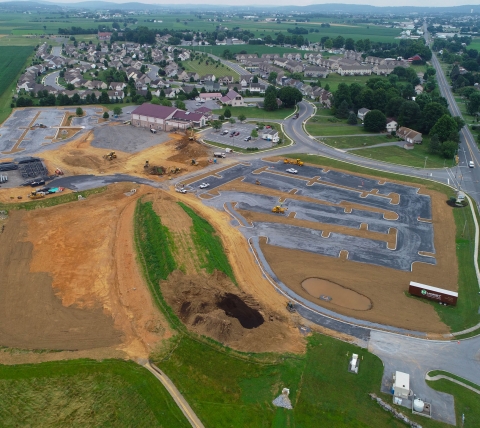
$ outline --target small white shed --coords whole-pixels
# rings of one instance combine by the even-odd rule
[[[409,374],[404,373],[396,370],[393,380],[393,386],[394,396],[402,398],[408,398],[410,392],[409,381]]]

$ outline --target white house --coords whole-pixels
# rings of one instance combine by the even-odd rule
[[[274,143],[278,143],[279,141],[279,136],[278,131],[277,131],[274,129],[264,129],[262,132],[262,139],[266,140],[271,141]]]
[[[367,113],[371,111],[370,110],[366,108],[362,108],[358,110],[357,117],[363,121]]]
[[[396,131],[398,124],[396,121],[392,120],[391,120],[386,123],[386,131],[390,133]]]
[[[236,92],[232,90],[231,90],[226,95],[219,99],[224,104],[232,106],[244,106],[244,101],[242,96]]]

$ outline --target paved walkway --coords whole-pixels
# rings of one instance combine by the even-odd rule
[[[449,376],[444,375],[440,375],[430,376],[426,373],[425,378],[425,379],[431,381],[436,381],[441,379],[445,379],[455,383],[464,387],[480,395],[480,390],[477,389],[456,379]]]
[[[193,428],[204,428],[204,426],[200,420],[180,392],[169,378],[165,374],[165,373],[153,364],[147,362],[142,365],[153,374],[163,385],[165,387],[176,403]]]

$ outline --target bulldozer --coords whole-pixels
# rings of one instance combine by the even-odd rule
[[[292,313],[296,312],[294,305],[290,300],[288,303],[287,301],[286,308],[287,310]]]
[[[257,185],[261,185],[261,182],[258,180],[256,180],[255,183]]]
[[[112,161],[112,160],[117,158],[117,156],[115,152],[116,151],[113,151],[103,156],[106,160]]]
[[[293,164],[299,166],[303,166],[304,164],[304,162],[299,159],[292,160],[287,158],[284,159],[284,164]]]
[[[194,166],[199,166],[199,163],[194,159],[191,160],[191,165]]]
[[[275,213],[277,213],[284,214],[288,208],[283,207],[279,206],[276,206],[272,208],[272,212]]]
[[[181,172],[181,168],[176,167],[172,167],[169,172],[171,174],[176,174],[180,172]]]

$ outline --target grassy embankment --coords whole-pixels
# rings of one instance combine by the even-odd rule
[[[452,332],[461,331],[480,323],[480,315],[478,311],[480,304],[479,288],[473,263],[474,255],[474,247],[475,229],[470,207],[462,208],[449,208],[446,204],[446,209],[452,209],[456,225],[456,253],[459,267],[458,280],[458,292],[460,297],[455,307],[451,306],[445,307],[422,299],[427,304],[432,304],[443,322],[450,327]],[[445,202],[455,193],[452,189],[442,184],[415,177],[399,175],[366,168],[318,156],[311,156],[304,154],[290,154],[294,158],[298,158],[309,163],[347,170],[356,173],[360,173],[387,179],[397,180],[409,183],[425,185],[429,189],[435,190],[445,195]]]
[[[88,197],[88,196],[104,192],[108,188],[104,187],[97,188],[74,193],[51,195],[41,199],[17,203],[0,203],[0,210],[6,210],[6,211],[22,209],[31,210],[50,207],[62,204],[71,202],[78,201],[78,196]]]
[[[239,82],[239,74],[230,68],[223,64],[215,64],[213,59],[209,57],[205,60],[205,56],[199,64],[199,60],[193,60],[183,61],[182,65],[187,72],[194,72],[198,73],[200,77],[207,74],[214,74],[217,78],[229,75],[233,77],[235,82]],[[208,60],[208,66],[206,63]]]
[[[257,107],[231,107],[227,106],[220,109],[216,109],[211,112],[218,115],[223,115],[227,107],[231,113],[231,117],[236,119],[242,114],[246,116],[247,120],[252,118],[265,120],[270,119],[275,119],[280,120],[284,119],[295,112],[295,108],[283,108],[273,111],[266,111]]]
[[[144,368],[132,362],[116,360],[106,360],[101,362],[90,360],[71,360],[66,361],[24,365],[0,366],[0,425],[5,427],[24,426],[88,426],[121,427],[132,426],[155,427],[189,427],[188,422],[160,382]]]

